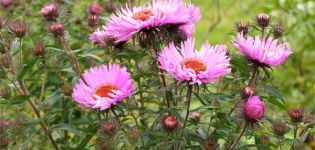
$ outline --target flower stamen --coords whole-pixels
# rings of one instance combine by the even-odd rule
[[[105,84],[103,85],[98,88],[97,89],[95,92],[95,93],[97,96],[111,98],[110,94],[114,94],[114,93],[117,89],[114,85],[110,84]]]
[[[186,60],[185,59],[182,63],[182,66],[186,66],[184,67],[189,68],[195,71],[196,74],[199,74],[201,72],[206,71],[207,68],[204,62],[200,60],[190,59]]]

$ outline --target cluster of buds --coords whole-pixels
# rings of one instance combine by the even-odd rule
[[[11,23],[10,23],[8,27],[11,33],[14,33],[17,37],[21,39],[22,38],[24,37],[28,29],[27,25],[24,23],[20,21],[15,21]]]
[[[45,49],[46,49],[44,45],[41,43],[37,44],[33,49],[33,54],[36,56],[43,56],[45,53]]]
[[[290,118],[292,123],[301,123],[303,121],[304,115],[305,114],[303,109],[301,108],[291,108],[293,109],[289,109],[287,112]]]
[[[111,119],[107,121],[102,123],[99,128],[99,132],[105,135],[115,135],[119,128],[119,124],[117,120],[115,119]]]
[[[273,132],[276,136],[281,137],[283,137],[286,132],[288,131],[288,127],[287,127],[286,123],[280,120],[277,120],[273,122]]]
[[[58,8],[55,4],[51,3],[46,5],[41,9],[41,15],[45,18],[50,21],[54,21],[55,22],[59,16],[59,12]]]
[[[176,117],[171,115],[167,115],[169,116],[165,116],[162,120],[162,124],[163,128],[166,132],[171,132],[175,130],[178,126],[178,122]]]

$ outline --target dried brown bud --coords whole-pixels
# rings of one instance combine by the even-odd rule
[[[259,139],[262,143],[266,145],[270,143],[270,140],[268,136],[264,135],[260,135],[259,138]]]
[[[283,26],[279,24],[275,25],[273,27],[273,32],[276,37],[281,37],[285,31],[284,26]]]
[[[18,21],[13,21],[15,22],[10,23],[8,27],[9,27],[10,32],[15,34],[18,38],[22,38],[24,37],[26,33],[28,28],[26,24],[22,22]]]
[[[301,108],[291,108],[293,109],[289,109],[287,112],[289,116],[290,117],[292,122],[295,123],[299,123],[303,121],[304,115],[304,110]]]
[[[133,141],[137,141],[139,139],[140,135],[140,131],[136,128],[133,128],[128,130],[128,135],[127,135],[130,140]]]
[[[9,144],[9,139],[5,136],[1,135],[0,138],[0,149],[7,149]]]
[[[33,54],[36,56],[43,56],[45,53],[45,46],[41,43],[37,44],[33,49]]]
[[[193,121],[198,122],[200,121],[201,116],[199,112],[192,112],[191,117]]]
[[[108,140],[99,138],[96,140],[95,147],[95,149],[98,150],[110,150],[111,148],[111,146],[112,142]]]
[[[111,119],[107,121],[102,123],[99,128],[99,131],[104,134],[107,135],[105,134],[109,135],[113,135],[116,134],[117,130],[118,132],[119,125],[118,121],[115,119]]]
[[[88,25],[92,28],[96,27],[98,25],[99,21],[99,17],[95,15],[90,15],[92,16],[88,16]]]
[[[62,86],[61,88],[63,93],[66,95],[70,95],[72,92],[73,87],[72,84],[65,82]]]
[[[268,15],[264,13],[261,13],[256,16],[256,21],[259,26],[264,28],[268,26],[270,22],[271,17]]]
[[[64,26],[61,24],[56,22],[54,23],[50,26],[50,27],[49,31],[54,35],[52,36],[59,37],[64,36]]]
[[[250,96],[252,96],[256,95],[256,90],[253,88],[249,86],[245,86],[247,87],[244,87],[241,91],[240,95],[243,100],[247,100]]]
[[[276,136],[281,137],[288,131],[287,125],[285,124],[286,123],[280,120],[277,120],[273,122],[273,132]]]
[[[177,128],[178,126],[178,122],[175,116],[167,115],[169,116],[165,116],[162,120],[162,124],[163,128],[166,132],[171,132]]]
[[[217,143],[211,140],[206,140],[204,144],[204,146],[205,150],[217,150],[218,148]]]
[[[247,34],[249,30],[248,23],[242,22],[240,22],[236,24],[236,28],[238,32],[242,32],[244,36],[246,34]]]
[[[41,10],[42,17],[43,15],[47,20],[52,21],[57,21],[55,20],[59,17],[59,13],[58,8],[55,4],[50,3],[52,4],[48,4],[44,6]]]

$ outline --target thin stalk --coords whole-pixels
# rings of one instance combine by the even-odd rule
[[[110,109],[114,115],[117,119],[120,125],[122,124],[120,120],[118,115],[116,113],[113,107],[110,108]],[[126,131],[125,131],[123,127],[122,130],[126,135],[128,135]]]
[[[19,45],[20,43],[19,47],[20,45],[19,58],[19,66],[23,65],[22,64],[23,56],[23,52],[22,48],[23,50],[22,43],[23,45],[22,40],[22,38],[19,39]]]
[[[234,150],[236,146],[239,142],[241,138],[245,132],[246,131],[247,125],[244,125],[244,127],[241,132],[240,134],[234,143],[231,147],[231,148],[229,149]]]
[[[60,38],[60,40],[62,45],[63,45],[65,53],[70,61],[71,64],[74,70],[79,76],[81,73],[81,72],[78,61],[77,60],[70,47],[68,43],[62,35]]]
[[[161,150],[166,150],[166,145],[168,137],[169,134],[167,132],[165,136],[164,135],[163,145],[163,149]]]
[[[294,139],[298,138],[297,137],[298,124],[294,124]]]
[[[282,143],[280,137],[278,137],[278,142],[280,150],[282,150]]]
[[[45,61],[45,59],[43,62],[45,66],[44,65],[44,70],[45,74],[44,72],[44,78],[42,82],[41,89],[41,91],[39,99],[40,103],[43,99],[43,98],[45,87],[48,74],[47,67]]]
[[[188,84],[190,85],[188,85],[187,96],[187,107],[186,114],[182,130],[179,137],[180,137],[180,139],[182,138],[183,134],[184,131],[186,126],[190,110],[191,98],[192,93],[193,85]],[[178,150],[180,146],[180,145],[179,143],[177,149]]]
[[[137,119],[134,114],[132,110],[130,110],[131,115],[134,120],[136,125],[138,129],[140,134],[140,138],[143,146],[144,146],[144,142],[141,132],[140,127],[138,123]]]
[[[179,81],[175,80],[174,87],[174,95],[176,96],[175,101],[175,106],[178,106],[178,97],[177,99],[178,93],[178,82]]]
[[[254,70],[251,78],[248,85],[249,86],[253,88],[257,87],[256,86],[256,83],[258,71],[258,67],[256,66],[254,66]]]

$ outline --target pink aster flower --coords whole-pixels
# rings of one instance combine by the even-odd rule
[[[229,60],[231,59],[227,55],[227,47],[223,45],[210,46],[207,42],[202,46],[200,51],[196,51],[194,47],[194,39],[188,38],[186,42],[182,42],[179,50],[175,47],[174,43],[169,44],[159,55],[158,60],[160,64],[160,68],[164,69],[166,71],[178,80],[181,81],[187,81],[191,84],[213,83],[214,82],[223,75],[229,74],[231,72]]]
[[[265,104],[264,102],[260,100],[259,96],[254,96],[250,97],[243,107],[243,114],[246,119],[252,121],[256,122],[260,120],[264,117],[265,108]]]
[[[118,64],[110,64],[108,65],[100,65],[102,66],[92,68],[84,72],[83,76],[84,80],[80,79],[79,83],[75,85],[72,95],[73,99],[77,102],[86,107],[95,108],[102,110],[109,108],[119,102],[123,101],[127,97],[133,94],[134,88],[134,82],[131,78],[130,74],[125,67],[121,68]]]
[[[108,38],[106,35],[105,31],[98,29],[90,35],[89,39],[92,41],[97,43],[101,46],[106,46],[105,40]]]
[[[198,8],[191,4],[186,5],[182,0],[154,0],[153,2],[148,4],[144,6],[136,6],[132,8],[123,8],[114,15],[109,18],[105,28],[106,35],[116,40],[116,42],[128,41],[132,36],[138,33],[143,30],[148,30],[153,28],[157,28],[165,26],[170,25],[178,26],[179,30],[183,31],[189,38],[194,32],[194,23],[200,20],[201,16]]]
[[[257,63],[257,62],[261,64],[274,67],[279,65],[285,62],[289,55],[292,53],[290,48],[288,47],[287,43],[278,44],[278,40],[273,40],[271,37],[262,39],[258,36],[252,37],[250,36],[244,37],[242,33],[238,33],[237,39],[233,44],[238,48],[240,52],[248,58],[248,59]]]

